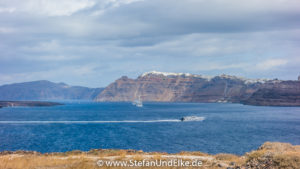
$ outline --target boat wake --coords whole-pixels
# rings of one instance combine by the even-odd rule
[[[136,120],[132,120],[116,121],[0,121],[0,124],[89,124],[106,123],[151,123],[168,122],[181,122],[181,120],[175,119],[168,119],[166,120],[147,120],[149,121],[143,120],[140,121]]]
[[[203,121],[204,119],[204,117],[200,117],[194,118],[197,116],[188,116],[180,119],[174,119],[156,120],[133,120],[115,121],[0,121],[0,124],[88,124],[107,123],[156,123],[169,122],[173,122],[192,121]]]

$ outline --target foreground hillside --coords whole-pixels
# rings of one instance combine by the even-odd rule
[[[230,154],[223,154],[211,155],[199,152],[183,152],[176,154],[159,153],[155,152],[151,153],[146,153],[141,151],[127,150],[92,150],[88,152],[75,151],[63,153],[58,153],[42,154],[35,152],[18,151],[14,152],[0,152],[0,168],[3,169],[86,169],[109,168],[160,168],[164,169],[169,168],[204,168],[215,169],[219,168],[234,169],[242,168],[255,169],[296,169],[300,168],[300,146],[293,146],[287,143],[267,142],[256,150],[248,153],[242,156],[238,156]],[[119,167],[107,166],[105,164],[112,164],[113,161],[121,161],[125,162],[134,161],[138,164],[138,162],[142,163],[142,161],[169,161],[173,159],[188,161],[201,161],[201,167],[188,167],[184,166],[176,167],[167,166],[161,167],[151,167],[147,166],[141,167],[126,167],[119,163]],[[98,165],[104,165],[101,167]]]
[[[0,100],[10,100],[8,101],[15,100],[62,100],[66,99],[77,100],[92,100],[104,89],[100,88],[90,88],[78,86],[70,86],[64,83],[55,83],[44,80],[40,80],[42,81],[37,81],[11,84],[0,86]]]
[[[247,79],[234,76],[224,75],[212,77],[180,73],[172,73],[156,72],[151,72],[145,73],[136,79],[131,79],[125,76],[117,80],[104,89],[96,98],[95,100],[100,102],[113,101],[132,101],[139,98],[144,101],[173,102],[225,102],[242,103],[252,105],[288,106],[300,106],[300,81],[288,81],[257,79]]]

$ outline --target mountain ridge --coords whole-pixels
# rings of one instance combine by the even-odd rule
[[[91,88],[79,86],[71,86],[66,84],[62,82],[56,83],[46,80],[40,80],[36,81],[25,82],[19,83],[7,84],[0,86],[0,100],[61,100],[69,99],[72,100],[93,100],[104,88]]]
[[[264,79],[259,78],[253,79],[241,77],[233,75],[230,75],[224,74],[212,76],[202,75],[187,73],[180,73],[166,72],[152,71],[148,71],[150,72],[146,72],[139,76],[138,78],[141,77],[152,75],[172,76],[179,76],[196,77],[205,79],[210,80],[217,77],[223,78],[234,79],[238,79],[242,81],[245,81],[245,83],[254,83],[258,82],[263,83],[270,81],[281,81],[283,80],[273,79],[268,79],[264,78]]]
[[[40,100],[93,100],[99,102],[115,102],[124,101],[129,102],[140,98],[144,101],[167,102],[202,102],[206,103],[223,102],[228,102],[262,106],[300,106],[300,80],[256,79],[251,79],[223,74],[215,76],[208,76],[185,73],[175,73],[153,71],[142,74],[135,79],[123,76],[104,88],[91,88],[79,86],[71,86],[62,82],[58,83],[54,83],[47,80],[43,80],[19,83],[8,84],[0,86],[0,100],[12,101]]]

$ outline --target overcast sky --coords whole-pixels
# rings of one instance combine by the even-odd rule
[[[63,82],[73,85],[81,85],[91,87],[101,87],[107,85],[123,75],[135,78],[142,73],[153,70],[171,72],[182,72],[207,75],[229,74],[251,78],[265,78],[296,79],[300,72],[300,0],[170,0],[13,0],[0,0],[0,85],[10,83],[45,79],[56,82]]]

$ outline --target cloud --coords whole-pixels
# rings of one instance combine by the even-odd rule
[[[0,33],[11,33],[15,31],[15,29],[13,28],[4,27],[0,27]]]
[[[115,22],[127,24],[131,24],[137,22],[147,23],[150,26],[139,31],[150,36],[161,35],[166,35],[198,33],[218,32],[222,33],[243,32],[247,32],[263,30],[272,30],[288,28],[295,28],[299,27],[299,22],[297,18],[299,15],[299,1],[289,1],[289,4],[284,1],[273,1],[271,5],[268,1],[260,1],[256,0],[252,1],[235,0],[223,1],[216,0],[206,1],[197,1],[193,0],[181,1],[174,1],[168,0],[162,1],[152,0],[125,6],[124,6],[117,11],[114,10],[104,15],[104,18],[111,19]],[[125,20],[128,23],[121,22]]]
[[[267,70],[275,68],[279,66],[282,66],[287,64],[288,62],[287,60],[281,59],[269,59],[257,64],[256,67],[257,69],[262,70]]]
[[[91,12],[94,14],[99,13],[99,11],[103,12],[108,9],[112,8],[116,8],[120,6],[125,4],[129,4],[140,1],[144,1],[142,0],[66,0],[62,1],[58,0],[28,0],[24,1],[16,0],[3,0],[0,4],[0,13],[3,12],[7,12],[11,13],[16,11],[17,12],[23,12],[31,14],[36,14],[50,16],[70,16],[76,13],[96,6],[95,11]],[[2,4],[5,7],[1,7]]]
[[[5,0],[1,3],[5,5],[8,7],[2,8],[9,11],[14,12],[14,11],[19,12],[25,12],[35,14],[39,14],[51,16],[69,16],[73,14],[74,13],[86,8],[92,7],[95,3],[94,1],[84,0],[66,0],[62,1],[56,0],[29,0],[25,1],[13,0]]]
[[[4,12],[12,13],[17,9],[13,8],[4,8],[0,7],[0,13],[6,13]]]
[[[36,45],[37,46],[29,47],[24,47],[25,50],[36,51],[54,51],[58,50],[58,49],[60,46],[59,42],[55,40],[50,40],[52,41],[41,42]]]
[[[136,2],[145,1],[143,0],[105,0],[107,1],[98,2],[97,6],[98,8],[94,11],[92,12],[92,16],[100,16],[104,14],[105,12],[105,11],[120,7],[120,6],[133,3]]]
[[[275,0],[271,2],[267,0],[229,0],[225,1],[215,0],[187,0],[183,1],[165,0],[70,0],[63,1],[53,0],[1,0],[0,5],[0,73],[4,76],[13,78],[5,81],[13,82],[14,78],[20,81],[41,78],[57,81],[74,82],[75,84],[87,81],[90,86],[104,86],[120,76],[127,75],[134,77],[145,71],[154,70],[165,71],[186,72],[211,75],[224,73],[258,78],[271,77],[286,78],[298,75],[300,33],[300,0]],[[75,68],[80,72],[85,72],[84,77],[74,76]],[[60,72],[50,73],[54,70],[60,70]],[[287,72],[288,77],[281,72]]]
[[[72,66],[67,66],[61,67],[56,69],[52,68],[41,71],[33,72],[30,73],[22,72],[8,74],[0,73],[0,83],[2,84],[6,84],[16,82],[20,82],[36,80],[51,80],[57,82],[61,82],[65,80],[66,79],[73,84],[89,86],[88,83],[89,83],[87,79],[85,78],[92,76],[96,77],[98,76],[95,71],[95,65],[89,64],[88,65]],[[73,81],[72,78],[77,77],[75,78],[80,79],[83,81]]]

